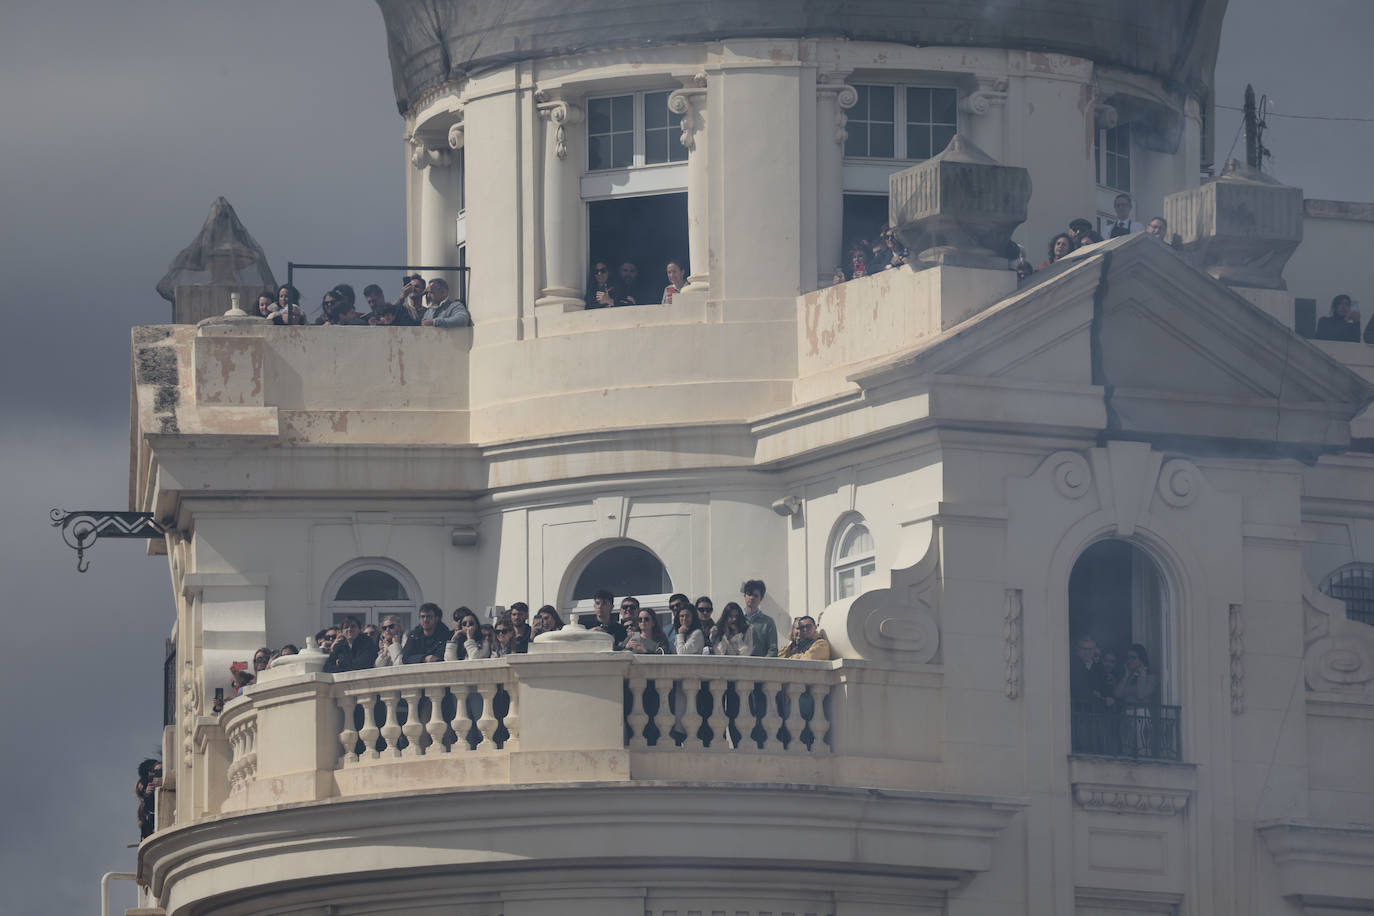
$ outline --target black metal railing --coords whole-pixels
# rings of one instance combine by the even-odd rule
[[[1349,619],[1374,626],[1374,568],[1362,566],[1352,566],[1337,571],[1328,578],[1322,589],[1331,598],[1343,601],[1346,607],[1346,614]]]
[[[1181,750],[1180,707],[1163,705],[1126,705],[1110,709],[1093,706],[1074,706],[1071,713],[1072,745],[1073,753],[1115,757],[1178,762],[1182,760]]]
[[[465,264],[465,258],[460,256],[460,263],[456,265],[437,266],[405,265],[332,264],[304,263],[289,261],[286,285],[292,286],[296,270],[364,270],[441,273],[459,273],[459,300],[467,304],[470,268]]]

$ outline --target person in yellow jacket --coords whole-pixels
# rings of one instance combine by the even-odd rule
[[[822,660],[830,660],[832,656],[831,646],[826,638],[818,631],[814,618],[806,615],[797,619],[794,630],[794,638],[778,652],[778,658],[788,658]]]

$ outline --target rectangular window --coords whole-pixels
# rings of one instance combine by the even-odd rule
[[[589,99],[587,111],[588,121],[588,169],[595,170],[631,167],[634,157],[634,95]]]
[[[859,99],[847,112],[845,156],[853,158],[908,159],[918,160],[930,158],[942,152],[958,129],[957,107],[958,97],[955,88],[878,85],[854,85]]]
[[[602,171],[687,161],[688,150],[682,145],[679,118],[668,111],[667,102],[670,90],[662,90],[591,99],[587,102],[588,171]]]
[[[1131,191],[1131,161],[1129,124],[1121,124],[1114,128],[1100,131],[1097,149],[1099,158],[1097,172],[1099,184],[1120,191],[1127,192]]]
[[[957,92],[951,88],[908,87],[906,91],[906,141],[905,159],[928,159],[942,152],[957,131]]]

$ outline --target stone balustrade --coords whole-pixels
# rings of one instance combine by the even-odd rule
[[[221,732],[201,741],[197,767],[214,783],[195,816],[256,809],[290,803],[446,789],[583,782],[675,780],[938,788],[938,747],[943,728],[939,699],[941,670],[898,671],[863,660],[812,661],[699,656],[685,657],[596,652],[438,663],[336,674],[271,669],[204,728]]]

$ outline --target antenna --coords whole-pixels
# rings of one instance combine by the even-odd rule
[[[1246,162],[1249,167],[1261,171],[1263,158],[1271,155],[1269,150],[1263,145],[1262,139],[1263,133],[1267,126],[1266,118],[1269,106],[1267,95],[1262,96],[1257,107],[1253,85],[1247,84],[1245,91],[1243,113],[1243,123],[1246,141]]]

